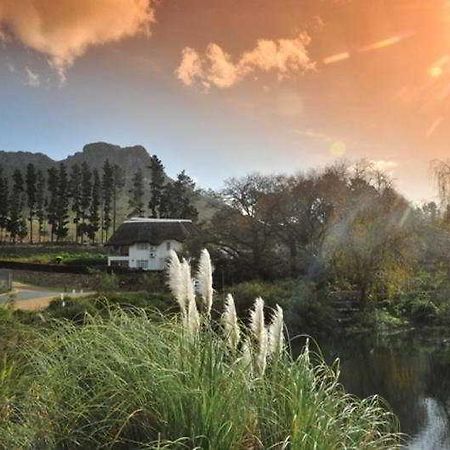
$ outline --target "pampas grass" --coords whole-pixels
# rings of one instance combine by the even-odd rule
[[[256,449],[335,450],[390,450],[399,448],[400,441],[396,419],[385,410],[377,398],[360,400],[348,395],[338,382],[337,366],[329,367],[306,346],[296,360],[284,350],[282,309],[277,307],[269,326],[271,357],[266,365],[269,344],[262,299],[258,298],[250,315],[250,327],[239,329],[232,297],[227,298],[223,327],[234,331],[233,346],[237,351],[230,348],[230,333],[216,332],[217,327],[207,314],[199,318],[189,262],[171,256],[168,270],[175,278],[168,282],[186,320],[170,319],[141,310],[128,311],[112,310],[107,318],[87,316],[82,327],[69,322],[50,322],[33,339],[34,345],[26,350],[27,363],[17,374],[18,380],[8,380],[8,402],[0,426],[0,447],[7,449],[46,449],[50,450],[84,448],[129,449],[164,449],[245,450]]]
[[[195,293],[195,289],[194,282],[191,276],[191,266],[187,260],[183,259],[181,266],[183,282],[185,289],[185,293],[187,304],[188,311],[187,312],[187,327],[189,332],[193,334],[197,333],[200,328],[200,318],[197,307]]]
[[[201,296],[203,301],[204,309],[207,315],[210,316],[212,307],[213,299],[213,270],[210,256],[208,250],[203,249],[200,255],[199,264],[196,278],[198,283],[198,291]]]
[[[167,283],[169,288],[171,292],[178,304],[182,315],[186,317],[187,311],[187,300],[186,293],[185,278],[181,263],[178,256],[174,250],[170,250],[169,255],[167,267]]]
[[[228,294],[226,298],[225,306],[221,321],[223,326],[226,339],[228,344],[230,348],[234,351],[236,350],[239,344],[241,331],[240,330],[239,324],[234,301],[232,294]]]
[[[196,339],[187,339],[182,325],[175,320],[154,321],[143,312],[136,311],[131,315],[116,310],[108,319],[89,318],[83,327],[59,321],[38,336],[38,344],[28,351],[26,371],[14,385],[19,386],[9,405],[9,414],[0,424],[0,447],[7,449],[46,449],[50,450],[83,448],[134,449],[193,449],[216,450],[234,449],[359,450],[391,450],[399,447],[395,418],[384,410],[377,398],[359,400],[346,394],[338,383],[336,373],[316,356],[305,349],[295,361],[285,352],[276,365],[270,366],[262,378],[253,378],[245,364],[237,364],[221,334],[205,327]]]
[[[268,332],[269,342],[269,354],[274,358],[279,358],[282,354],[284,350],[284,336],[283,329],[284,327],[283,312],[282,308],[277,304],[275,310]]]
[[[268,351],[268,334],[265,326],[264,307],[264,301],[260,297],[255,300],[254,307],[250,314],[250,330],[251,330],[256,349],[255,354],[255,365],[256,373],[261,376],[264,374],[266,367]]]

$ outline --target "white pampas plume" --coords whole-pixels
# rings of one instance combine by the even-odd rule
[[[213,272],[210,255],[207,249],[203,249],[200,256],[198,269],[197,273],[198,291],[202,298],[207,315],[210,316],[212,306],[213,298],[213,280],[212,276]]]
[[[240,337],[240,330],[237,316],[235,307],[235,303],[232,295],[228,294],[226,298],[225,308],[222,317],[222,322],[224,330],[228,345],[233,351],[236,350],[239,343]]]
[[[184,259],[182,260],[181,267],[183,281],[183,285],[185,290],[185,298],[187,302],[187,324],[189,331],[195,334],[199,331],[200,325],[200,319],[196,304],[194,283],[191,277],[191,268],[189,262]]]
[[[250,341],[248,337],[244,340],[244,341],[242,345],[240,362],[244,368],[250,371],[250,375],[252,375],[252,353]]]
[[[252,332],[254,340],[257,345],[257,350],[255,360],[255,364],[257,372],[261,377],[264,373],[266,368],[268,349],[268,334],[265,326],[264,311],[264,301],[260,297],[255,300],[254,308],[251,312],[250,319],[250,328]]]
[[[167,283],[170,290],[172,294],[175,298],[178,303],[183,317],[185,317],[187,312],[187,303],[186,290],[182,266],[178,257],[174,250],[170,250],[169,255],[167,267],[168,279]]]
[[[270,355],[276,358],[280,357],[284,349],[284,338],[283,329],[284,327],[283,312],[282,308],[278,305],[277,305],[270,325],[269,326],[268,337],[269,335],[269,351]]]

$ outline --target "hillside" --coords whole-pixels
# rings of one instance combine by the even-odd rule
[[[0,167],[2,167],[5,175],[10,176],[14,170],[19,169],[23,171],[28,163],[33,163],[37,168],[45,171],[51,167],[62,163],[66,164],[68,168],[77,163],[81,165],[83,162],[87,162],[90,168],[101,170],[107,158],[112,165],[117,165],[122,169],[125,176],[126,185],[124,192],[129,189],[133,175],[140,168],[143,172],[146,189],[151,179],[150,165],[151,167],[152,156],[143,146],[139,145],[124,147],[103,142],[86,144],[81,151],[75,153],[62,160],[58,161],[54,160],[42,153],[33,153],[20,151],[16,152],[0,151]],[[200,214],[200,220],[206,220],[210,217],[217,205],[217,200],[203,192],[196,196],[195,204]],[[125,197],[119,200],[119,216],[123,219],[127,214],[127,210],[128,206]]]
[[[76,163],[81,164],[86,161],[91,169],[101,169],[107,158],[113,164],[119,165],[124,171],[129,180],[139,167],[144,171],[146,177],[149,176],[149,167],[151,163],[151,156],[143,146],[135,145],[137,146],[124,147],[102,142],[86,144],[82,151],[69,156],[65,159],[58,161],[54,160],[42,153],[0,151],[0,163],[7,175],[16,169],[23,169],[28,163],[32,163],[39,169],[45,170],[62,162],[69,167]]]

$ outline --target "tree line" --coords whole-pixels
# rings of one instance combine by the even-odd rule
[[[90,168],[87,162],[72,164],[69,170],[63,162],[44,171],[29,163],[24,171],[16,169],[9,178],[0,165],[0,242],[7,240],[13,243],[28,239],[29,243],[46,241],[59,242],[70,239],[77,243],[104,243],[124,217],[118,215],[124,204],[127,217],[148,215],[158,218],[183,218],[196,219],[198,213],[193,204],[195,193],[195,185],[191,178],[183,171],[172,181],[165,175],[163,163],[153,155],[150,170],[150,183],[146,181],[142,169],[138,169],[132,177],[131,182],[127,183],[126,175],[120,167],[106,160],[100,170]]]
[[[220,195],[222,206],[209,223],[209,233],[202,233],[201,242],[192,245],[208,245],[218,265],[235,281],[258,279],[274,279],[285,277],[299,277],[323,285],[357,288],[361,299],[366,299],[375,293],[386,295],[402,286],[418,268],[443,267],[450,267],[448,256],[450,252],[450,210],[443,201],[442,207],[433,202],[418,207],[411,204],[396,190],[391,178],[368,162],[363,161],[355,165],[338,164],[319,170],[293,175],[271,175],[253,174],[228,180]],[[447,165],[448,175],[439,177],[441,186],[450,179],[450,171]]]

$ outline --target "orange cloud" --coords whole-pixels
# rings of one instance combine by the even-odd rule
[[[65,69],[69,66],[91,46],[117,41],[141,33],[149,33],[149,27],[154,21],[153,0],[4,0],[0,0],[0,35],[3,39],[14,38],[20,41],[24,45],[49,57],[49,62],[63,77]]]
[[[232,57],[218,45],[213,43],[209,44],[205,52],[201,55],[195,50],[188,47],[183,50],[181,63],[176,71],[177,76],[184,84],[189,86],[198,83],[207,88],[214,86],[222,89],[231,87],[250,75],[259,72],[275,72],[280,79],[297,73],[301,73],[314,68],[314,64],[311,60],[307,48],[310,43],[310,38],[306,33],[302,33],[293,39],[259,40],[253,50],[243,53],[237,62],[233,62]]]

